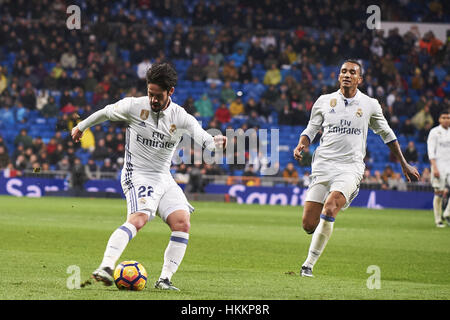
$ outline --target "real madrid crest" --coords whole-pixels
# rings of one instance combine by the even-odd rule
[[[356,113],[357,118],[358,117],[362,117],[362,113],[363,114],[361,107],[360,109],[359,107]]]
[[[141,109],[140,117],[142,120],[146,120],[148,118],[149,114],[149,110],[147,110],[143,109],[142,111]]]
[[[336,106],[337,102],[337,100],[338,99],[334,98],[330,100],[330,107],[332,107],[332,108]]]
[[[172,135],[177,129],[176,125],[174,124],[173,123],[170,127],[170,130],[169,130]]]

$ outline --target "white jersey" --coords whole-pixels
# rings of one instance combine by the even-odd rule
[[[429,133],[427,141],[427,146],[428,156],[430,160],[436,160],[436,164],[439,171],[443,174],[450,171],[450,129],[446,129],[440,125],[439,126],[432,128]]]
[[[128,125],[126,135],[125,155],[124,168],[136,170],[143,172],[154,173],[165,173],[170,174],[171,161],[177,146],[181,140],[183,133],[189,134],[197,143],[211,151],[215,150],[214,138],[204,130],[195,118],[170,99],[168,107],[162,111],[156,112],[151,110],[149,99],[146,95],[142,97],[127,97],[96,112],[78,124],[79,130],[83,131],[90,127],[107,120],[114,121],[125,121]]]
[[[382,112],[382,108],[376,99],[371,98],[358,90],[355,96],[350,99],[345,98],[343,94],[339,90],[333,93],[320,96],[312,107],[310,119],[306,129],[300,134],[307,136],[311,142],[323,126],[323,133],[319,145],[314,154],[312,164],[312,173],[328,174],[334,170],[353,172],[362,175],[365,169],[364,160],[366,149],[366,145],[368,130],[370,128],[383,139],[384,143],[388,143],[397,139],[393,131],[389,126]]]

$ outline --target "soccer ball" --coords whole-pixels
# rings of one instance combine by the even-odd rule
[[[146,285],[147,279],[147,273],[143,265],[136,261],[123,261],[115,268],[114,273],[114,280],[116,285],[118,289],[123,290],[131,290],[140,291],[144,289]]]

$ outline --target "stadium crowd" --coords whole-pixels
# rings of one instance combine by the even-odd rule
[[[179,74],[179,85],[175,91],[174,100],[199,119],[208,119],[207,127],[224,130],[238,123],[241,128],[260,128],[262,123],[272,127],[306,126],[313,103],[321,94],[336,90],[339,66],[346,57],[360,59],[364,68],[364,81],[360,89],[380,102],[389,123],[398,135],[406,138],[405,155],[411,163],[424,164],[428,162],[426,153],[418,153],[414,144],[425,142],[429,130],[436,125],[439,112],[444,108],[449,108],[450,76],[450,46],[436,38],[432,32],[421,34],[415,27],[402,36],[398,30],[369,30],[365,25],[368,1],[345,2],[319,1],[284,1],[282,5],[272,0],[212,1],[158,1],[138,0],[120,1],[112,5],[107,1],[80,1],[82,14],[81,29],[69,30],[66,26],[68,4],[63,1],[3,1],[0,9],[1,24],[0,43],[0,168],[5,176],[12,177],[28,172],[69,171],[76,167],[83,179],[117,176],[123,162],[125,127],[117,122],[87,130],[80,145],[72,143],[69,133],[79,120],[99,109],[126,96],[146,95],[145,72],[154,61],[169,61],[175,65]],[[449,3],[444,1],[391,1],[381,5],[382,19],[394,21],[449,22]],[[173,173],[186,180],[196,181],[192,185],[195,189],[204,187],[203,175],[238,174],[245,176],[258,176],[264,166],[251,164],[231,166],[173,165]],[[364,181],[378,183],[384,188],[406,189],[402,176],[387,164],[383,172],[374,167],[369,144],[366,160],[367,169]],[[307,185],[311,155],[298,164],[290,162],[279,170],[279,177],[290,183]],[[425,166],[422,174],[423,184],[429,182],[429,170]],[[200,94],[189,94],[192,84],[201,86]]]

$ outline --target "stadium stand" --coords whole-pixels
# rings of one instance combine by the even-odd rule
[[[214,114],[222,102],[228,107],[239,96],[244,104],[244,113],[231,118],[230,122],[219,124],[221,130],[254,127],[254,122],[250,122],[251,111],[256,110],[258,129],[280,129],[280,171],[292,160],[292,151],[298,141],[298,136],[306,125],[312,105],[319,95],[337,89],[337,74],[344,58],[360,59],[364,68],[364,83],[360,89],[379,101],[403,148],[412,140],[418,151],[417,165],[420,171],[429,167],[425,142],[428,131],[437,124],[439,111],[450,106],[449,45],[438,40],[432,33],[419,34],[413,30],[401,36],[395,28],[387,33],[365,28],[366,8],[372,1],[360,0],[354,5],[322,1],[283,1],[282,5],[274,1],[238,0],[232,1],[172,0],[168,9],[166,1],[122,0],[110,5],[110,1],[75,1],[82,9],[82,29],[70,31],[66,26],[66,1],[26,1],[20,5],[12,0],[3,2],[0,11],[2,30],[0,34],[0,144],[7,150],[9,161],[2,161],[5,170],[8,166],[25,173],[35,167],[48,167],[52,170],[63,170],[66,157],[71,164],[77,156],[86,165],[95,154],[101,139],[107,141],[105,148],[114,161],[114,169],[120,170],[124,141],[124,126],[116,123],[92,128],[94,146],[88,147],[72,144],[69,132],[78,121],[107,104],[125,97],[145,94],[145,81],[138,76],[139,66],[146,57],[152,62],[168,61],[176,67],[179,79],[173,99],[201,121],[205,129],[210,126],[212,118],[200,116],[192,103],[205,94],[211,99]],[[445,1],[390,1],[382,5],[382,19],[392,21],[431,22],[449,23],[449,3]],[[383,147],[380,137],[368,132],[366,165],[375,181],[377,172],[383,172],[387,165],[400,172],[399,164],[390,161],[388,148]],[[14,141],[23,128],[34,142],[40,137],[44,144],[29,151]],[[234,59],[239,62],[235,69],[237,77],[226,86],[228,76],[224,76],[227,62]],[[271,85],[264,81],[272,64],[281,77]],[[195,81],[188,77],[194,59],[202,62],[195,70]],[[222,168],[226,174],[241,175],[245,170],[233,170],[225,163]],[[302,175],[309,169],[294,163],[296,170]],[[59,147],[48,147],[52,138]],[[56,106],[56,115],[49,112],[54,107],[51,96]],[[98,166],[103,167],[104,163],[96,158]],[[338,19],[344,11],[346,20]],[[213,67],[207,66],[209,60],[214,61]],[[210,89],[211,82],[216,83],[216,88]]]

